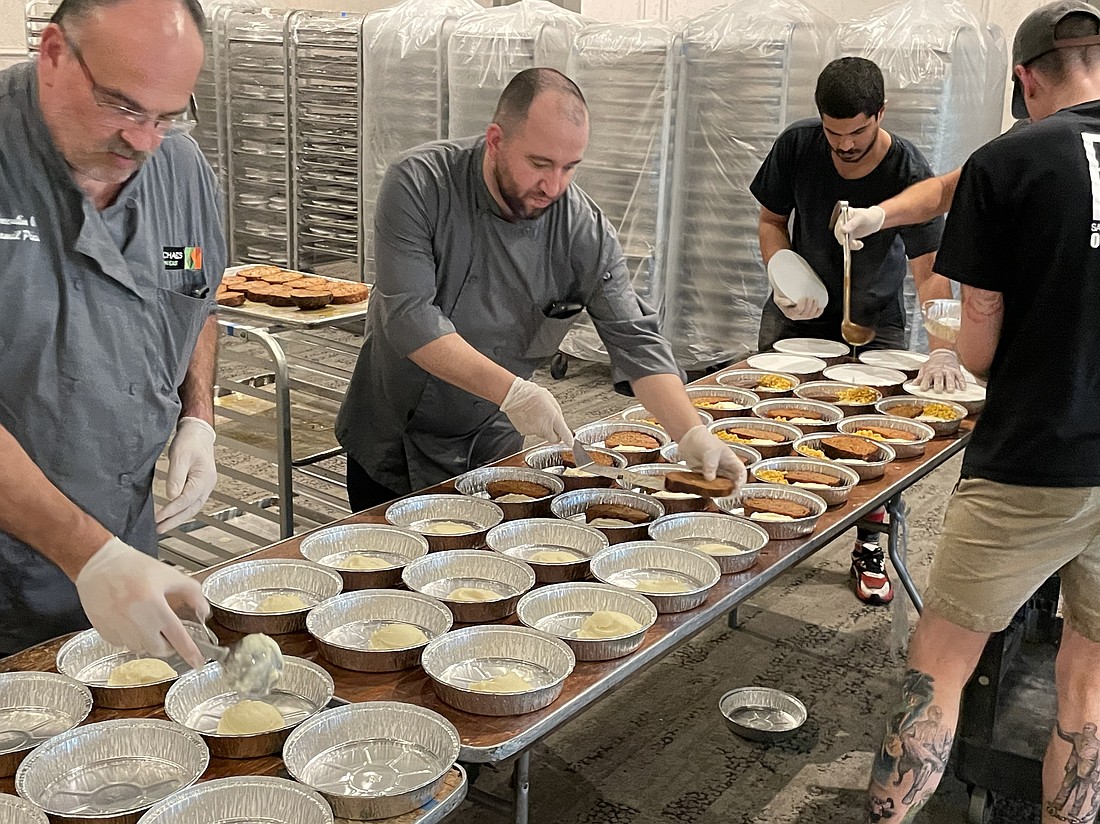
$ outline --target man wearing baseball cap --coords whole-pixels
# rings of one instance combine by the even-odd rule
[[[1100,244],[1100,10],[1077,0],[1063,0],[1034,10],[1019,27],[1014,42],[1013,114],[1030,117],[1031,125],[999,137],[976,151],[962,168],[934,271],[962,284],[963,315],[956,348],[963,366],[988,381],[986,405],[964,457],[962,476],[948,508],[925,599],[925,610],[912,639],[901,701],[889,714],[885,738],[872,767],[868,820],[908,821],[933,793],[946,768],[959,712],[959,699],[991,633],[1001,631],[1042,583],[1058,572],[1064,599],[1064,628],[1056,664],[1057,718],[1043,769],[1043,822],[1095,823],[1097,806],[1083,804],[1100,776],[1100,530]]]

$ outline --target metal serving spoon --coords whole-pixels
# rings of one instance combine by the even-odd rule
[[[873,328],[854,323],[850,316],[851,290],[851,252],[850,235],[844,231],[843,236],[843,318],[841,326],[841,334],[845,341],[854,346],[863,346],[870,343],[877,335]],[[847,201],[839,201],[839,214],[838,219],[847,223],[849,216],[849,205]]]

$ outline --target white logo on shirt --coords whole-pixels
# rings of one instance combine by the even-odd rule
[[[35,216],[25,217],[21,214],[14,217],[6,217],[0,216],[0,240],[40,242]]]
[[[1100,248],[1100,206],[1100,160],[1098,156],[1097,145],[1100,141],[1100,135],[1082,132],[1081,137],[1083,142],[1090,175],[1092,198],[1092,222],[1090,244],[1092,248]]]

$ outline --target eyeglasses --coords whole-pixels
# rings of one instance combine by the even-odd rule
[[[103,96],[110,94],[96,83],[78,47],[63,28],[59,26],[66,44],[73,54],[91,87],[91,93],[96,104],[106,115],[111,122],[119,128],[143,127],[150,122],[157,136],[163,137],[174,134],[187,134],[198,124],[198,114],[194,95],[190,97],[187,111],[182,114],[169,117],[155,117],[147,113],[103,100]]]

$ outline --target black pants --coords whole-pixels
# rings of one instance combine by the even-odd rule
[[[370,477],[364,468],[348,455],[347,460],[347,489],[350,506],[353,512],[359,512],[390,501],[402,496],[398,493],[380,484]]]
[[[777,341],[795,337],[809,337],[844,342],[840,333],[840,320],[825,320],[820,318],[804,321],[793,321],[786,317],[770,297],[763,306],[758,342],[758,352],[770,351]],[[899,315],[881,319],[875,326],[876,337],[868,346],[855,348],[854,354],[876,349],[907,349],[907,339],[904,315]]]

